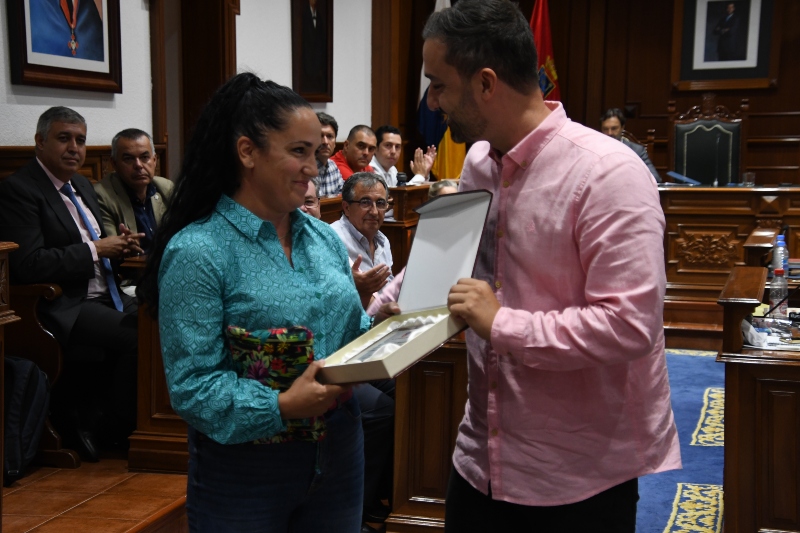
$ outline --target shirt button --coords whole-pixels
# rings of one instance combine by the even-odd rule
[[[499,289],[502,287],[502,283],[499,281],[495,281],[495,286],[498,290]]]
[[[498,230],[497,232],[497,236],[498,238],[502,238],[504,234],[503,230]]]
[[[492,389],[496,389],[497,387],[497,383],[496,381],[492,381],[490,384],[490,388]]]
[[[506,188],[508,188],[510,185],[509,181],[505,180],[503,183],[503,187]]]
[[[528,164],[529,163],[525,160],[524,159],[521,163],[521,167],[524,168],[526,168]]]
[[[492,429],[491,431],[491,435],[493,436],[497,436],[498,432],[498,430],[496,429]]]

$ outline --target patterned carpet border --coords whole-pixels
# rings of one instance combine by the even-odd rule
[[[725,389],[712,387],[705,390],[703,401],[703,405],[690,445],[695,446],[724,446],[724,411]]]
[[[663,533],[720,533],[721,529],[723,510],[723,496],[722,487],[718,485],[682,483],[678,483],[678,488],[673,505],[672,513]]]

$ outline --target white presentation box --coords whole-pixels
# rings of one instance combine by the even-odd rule
[[[447,299],[450,289],[459,279],[472,276],[481,236],[486,220],[492,196],[489,191],[479,190],[436,197],[415,209],[420,216],[398,301],[402,313],[386,320],[329,356],[317,375],[322,383],[354,383],[395,377],[466,328],[465,322],[451,316],[447,307]],[[412,322],[428,322],[422,326]]]

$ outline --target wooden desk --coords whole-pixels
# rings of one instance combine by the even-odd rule
[[[737,266],[760,265],[771,249],[772,231],[788,226],[787,246],[791,257],[797,257],[800,250],[798,239],[800,224],[800,188],[672,187],[660,186],[659,191],[666,220],[664,247],[667,281],[664,314],[666,340],[669,347],[710,349],[719,350],[722,342],[722,311],[716,301],[732,269]]]
[[[774,351],[742,348],[741,320],[762,302],[767,269],[755,267],[735,267],[718,300],[724,311],[723,347],[716,360],[725,364],[725,407],[724,492],[725,496],[724,529],[726,533],[748,533],[758,531],[800,532],[800,352]]]
[[[4,325],[20,320],[19,318],[10,307],[9,288],[8,255],[9,252],[19,247],[14,243],[4,242],[0,242],[0,458],[4,457],[3,453],[4,439],[4,406],[3,402],[4,398]],[[0,498],[0,527],[2,524],[2,498]]]
[[[320,204],[321,220],[330,224],[334,222],[340,218],[342,213],[342,199],[340,195],[335,197],[323,198],[320,199]]]
[[[386,523],[386,533],[430,533],[444,529],[444,503],[458,427],[463,416],[467,398],[467,355],[462,333],[460,337],[445,344],[396,379],[395,446],[392,512]]]
[[[187,473],[188,467],[187,424],[171,408],[161,353],[158,323],[149,313],[145,305],[140,305],[138,313],[138,353],[137,428],[129,439],[130,445],[128,456],[129,469],[133,471],[147,471]],[[144,269],[145,257],[127,259],[121,266],[132,269]]]

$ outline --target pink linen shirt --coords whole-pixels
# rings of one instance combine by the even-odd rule
[[[486,495],[491,482],[492,498],[529,506],[551,506],[579,502],[618,484],[643,475],[681,467],[678,436],[672,411],[665,357],[662,314],[666,280],[663,250],[664,219],[655,181],[639,157],[616,140],[568,120],[560,103],[546,102],[552,113],[506,155],[496,154],[485,141],[474,144],[466,159],[459,190],[487,189],[494,194],[474,274],[491,284],[502,307],[493,321],[490,343],[480,338],[470,329],[467,333],[469,379],[467,408],[459,429],[453,462],[460,475]]]

